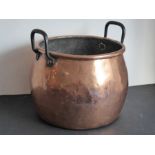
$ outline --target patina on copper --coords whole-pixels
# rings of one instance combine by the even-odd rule
[[[47,51],[46,50],[45,40],[39,43],[35,52],[40,52],[38,60],[34,62],[32,77],[32,94],[35,101],[36,108],[41,118],[51,124],[65,128],[74,129],[85,129],[94,128],[109,124],[117,119],[123,106],[127,94],[128,84],[128,80],[127,71],[123,55],[125,48],[123,44],[105,37],[89,36],[63,36],[57,37],[49,38],[47,44],[48,44]],[[49,66],[47,62],[49,57],[52,57],[52,62]],[[47,57],[46,52],[49,52]]]

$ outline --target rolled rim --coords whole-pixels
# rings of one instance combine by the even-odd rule
[[[59,51],[50,51],[49,49],[49,54],[54,57],[57,58],[74,59],[88,60],[95,59],[105,59],[113,57],[120,55],[121,55],[125,52],[125,48],[124,44],[123,44],[118,41],[108,38],[96,36],[86,35],[63,35],[65,36],[61,36],[49,37],[49,41],[58,39],[73,38],[73,37],[80,38],[86,38],[101,39],[108,40],[120,45],[121,47],[122,48],[113,52],[98,54],[90,55],[81,55],[71,54],[63,53]],[[45,54],[45,50],[40,45],[43,40],[42,40],[38,42],[37,47],[41,53]]]

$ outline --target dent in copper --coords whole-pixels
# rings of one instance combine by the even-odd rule
[[[123,54],[121,54],[107,58],[85,60],[85,59],[69,59],[62,57],[58,58],[56,62],[53,67],[47,67],[46,62],[45,56],[43,53],[39,60],[34,63],[32,77],[32,94],[35,100],[35,104],[40,117],[49,123],[58,126],[65,128],[76,129],[83,129],[94,128],[109,124],[115,120],[119,115],[124,103],[127,92],[128,86],[128,82],[127,71],[123,56]]]

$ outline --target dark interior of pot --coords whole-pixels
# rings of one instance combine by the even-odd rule
[[[49,51],[53,51],[61,53],[69,54],[80,55],[89,55],[104,54],[112,52],[114,52],[121,49],[122,48],[121,44],[118,43],[111,40],[105,39],[86,37],[71,37],[67,38],[61,38],[53,39],[49,40],[48,46],[49,50]],[[44,48],[44,42],[43,40],[40,44],[41,47]]]

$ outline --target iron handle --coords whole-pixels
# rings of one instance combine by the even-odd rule
[[[47,60],[47,64],[48,66],[52,66],[54,64],[55,60],[54,58],[49,55],[48,50],[48,37],[47,33],[42,30],[38,29],[34,29],[33,31],[32,29],[31,36],[31,43],[32,49],[36,54],[36,59],[38,60],[40,57],[42,53],[35,47],[35,34],[39,34],[43,36],[44,40],[45,55],[46,55]]]
[[[124,41],[125,35],[125,31],[126,33],[125,27],[122,23],[114,21],[110,21],[108,22],[107,22],[105,26],[104,37],[107,37],[108,29],[109,25],[115,25],[120,26],[122,30],[121,43],[125,42]]]

